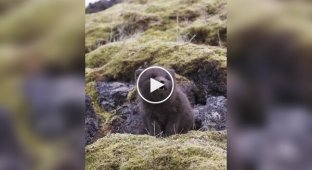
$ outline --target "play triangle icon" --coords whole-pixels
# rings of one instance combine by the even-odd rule
[[[164,86],[164,84],[152,78],[150,78],[150,93],[151,93],[163,86]]]

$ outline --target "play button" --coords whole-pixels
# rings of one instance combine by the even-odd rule
[[[164,84],[152,78],[150,78],[150,93],[154,92],[155,90],[159,89],[159,88],[164,86]]]
[[[169,69],[169,72],[167,69],[157,66],[152,66],[145,69],[140,69],[136,70],[135,74],[137,78],[136,79],[136,83],[137,91],[141,99],[142,99],[146,102],[153,104],[159,104],[165,102],[172,94],[174,90],[175,84],[173,77],[174,75],[174,71]]]

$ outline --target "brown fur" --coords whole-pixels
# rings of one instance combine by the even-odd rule
[[[145,101],[138,95],[139,103],[139,109],[142,116],[147,131],[150,135],[157,136],[168,136],[174,134],[185,133],[192,129],[194,124],[194,115],[189,101],[185,94],[176,86],[174,86],[174,90],[170,98],[164,102],[159,104],[151,104]],[[167,72],[157,69],[150,69],[144,73],[140,79],[139,86],[141,92],[143,96],[149,100],[154,101],[158,101],[166,97],[170,92],[172,85],[170,78],[166,73]],[[162,81],[165,85],[163,89],[159,89],[151,93],[149,92],[150,86],[149,87],[151,77],[159,81]],[[136,78],[144,70],[138,69],[140,70],[136,70]],[[171,74],[175,82],[175,74],[173,70],[168,70]]]

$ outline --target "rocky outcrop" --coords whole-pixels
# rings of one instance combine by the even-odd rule
[[[212,96],[207,99],[206,104],[207,105],[199,105],[195,106],[194,111],[195,117],[196,117],[195,121],[196,125],[196,129],[203,130],[222,130],[226,129],[226,121],[227,107],[226,109],[227,104],[227,100],[224,96],[220,96],[216,97]]]
[[[123,104],[127,101],[127,96],[129,92],[133,86],[132,84],[119,82],[97,82],[96,85],[96,91],[98,92],[99,96],[99,101],[102,108],[107,111],[111,111],[117,109],[117,107],[122,105]]]
[[[141,134],[145,134],[145,131],[141,116],[139,115],[137,101],[135,100],[136,96],[136,92],[132,93],[130,97],[129,97],[128,93],[134,89],[134,85],[128,83],[116,82],[98,82],[96,88],[99,94],[99,102],[101,103],[101,107],[106,110],[111,112],[112,116],[111,120],[106,124],[106,128],[112,133],[122,133]],[[212,96],[208,97],[204,105],[198,104],[195,99],[196,99],[196,93],[197,89],[194,83],[186,79],[180,78],[182,77],[177,77],[177,81],[178,85],[182,90],[188,97],[191,102],[194,106],[194,112],[196,119],[196,127],[195,129],[204,131],[207,130],[217,130],[217,131],[226,129],[226,118],[227,110],[226,105],[227,99],[223,96]],[[134,98],[128,101],[127,98]]]
[[[94,110],[93,107],[91,98],[88,96],[86,96],[86,102],[85,107],[86,105],[85,112],[85,127],[84,125],[85,131],[85,143],[86,145],[92,143],[93,139],[95,136],[99,128],[99,119]]]
[[[91,13],[95,13],[106,9],[116,4],[117,3],[119,3],[123,1],[121,0],[99,0],[99,1],[92,3],[89,4],[85,10],[85,11],[87,14]]]
[[[143,122],[142,118],[139,114],[138,110],[138,106],[135,104],[125,104],[117,109],[116,111],[116,115],[112,120],[110,123],[111,131],[113,133],[123,133],[140,134],[144,134],[146,133]]]
[[[13,170],[18,169],[16,170],[23,169],[29,169],[29,164],[26,162],[28,161],[25,153],[19,139],[18,132],[16,128],[14,119],[12,114],[0,107],[0,139],[1,137],[0,144],[0,169],[11,169]]]
[[[224,68],[220,67],[219,63],[211,61],[212,62],[207,63],[202,67],[198,67],[198,70],[194,71],[189,74],[185,75],[189,79],[194,81],[194,82],[197,86],[200,92],[204,94],[206,98],[211,95],[217,96],[221,95],[225,96],[227,88],[226,83],[227,77],[226,68]]]

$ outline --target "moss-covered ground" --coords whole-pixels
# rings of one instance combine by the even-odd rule
[[[86,76],[91,80],[109,79],[118,80],[124,80],[128,81],[133,80],[134,72],[137,68],[152,65],[157,65],[164,66],[168,68],[172,68],[181,75],[185,75],[196,72],[207,64],[213,62],[218,64],[218,72],[226,72],[226,52],[224,49],[217,47],[202,45],[198,45],[189,43],[187,44],[180,42],[165,42],[158,40],[151,40],[151,41],[141,44],[135,41],[133,42],[117,42],[102,46],[86,55],[86,64],[88,67],[94,69]]]
[[[207,39],[212,39],[217,37],[218,32],[222,30],[226,22],[226,16],[225,1],[221,0],[152,0],[148,0],[143,3],[128,0],[123,3],[118,4],[108,9],[98,13],[86,15],[86,51],[91,51],[104,44],[116,41],[120,41],[141,33],[142,34],[139,40],[143,41],[154,39],[160,39],[166,41],[175,41],[193,27],[202,26],[215,25],[209,29],[204,30],[211,36]],[[210,45],[216,44],[216,41],[225,41],[219,38],[218,40],[201,42]],[[198,32],[194,31],[188,33],[191,37],[199,33]],[[199,38],[201,35],[197,35]]]
[[[104,137],[98,140],[86,148],[86,168],[89,169],[134,169],[147,170],[151,169],[160,170],[175,170],[179,169],[183,170],[192,169],[204,170],[211,169],[217,170],[222,169],[226,169],[226,152],[227,144],[226,133],[225,131],[217,132],[208,132],[192,131],[187,134],[175,135],[168,138],[160,138],[144,135],[112,134]]]

